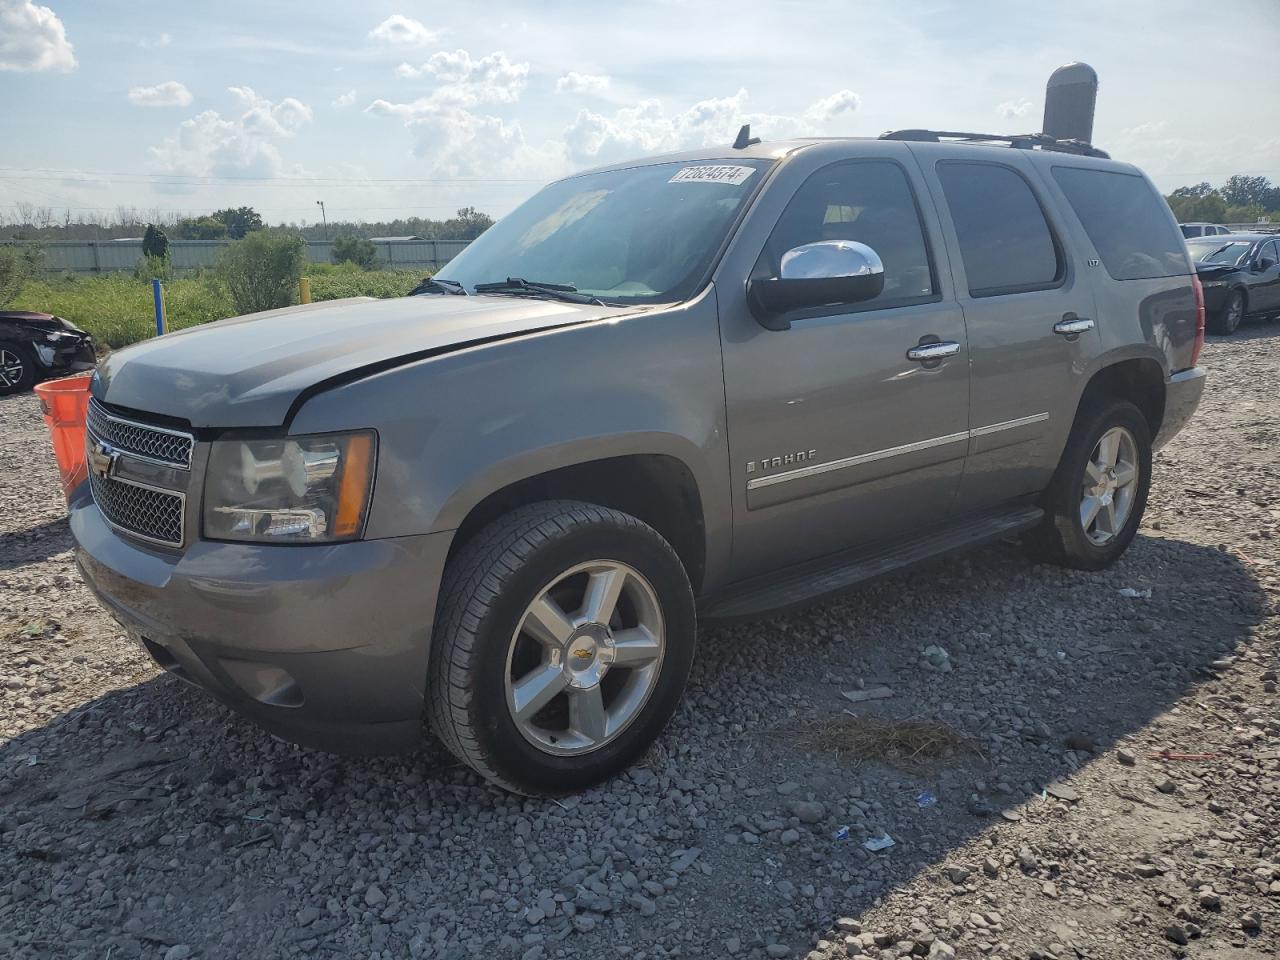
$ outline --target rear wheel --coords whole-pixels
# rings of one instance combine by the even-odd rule
[[[695,612],[690,584],[677,554],[657,532],[628,514],[585,503],[555,500],[514,510],[479,533],[450,563],[443,582],[430,668],[430,725],[452,753],[488,779],[508,789],[524,794],[559,794],[581,789],[624,769],[646,750],[673,714],[688,678],[695,642]]]
[[[1081,409],[1058,468],[1044,498],[1046,516],[1043,523],[1023,539],[1029,553],[1035,559],[1094,571],[1110,565],[1123,553],[1135,535],[1147,502],[1151,472],[1151,432],[1144,414],[1130,401],[1106,397]]]
[[[1236,290],[1231,292],[1224,307],[1215,315],[1212,326],[1212,332],[1219,335],[1231,335],[1240,325],[1244,317],[1246,306],[1244,291]]]
[[[36,369],[34,356],[28,347],[22,344],[7,342],[0,342],[0,396],[20,393],[30,390],[36,382]]]

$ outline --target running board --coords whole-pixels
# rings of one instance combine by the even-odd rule
[[[759,576],[733,585],[722,592],[704,599],[699,603],[699,615],[704,621],[753,617],[801,604],[948,552],[980,545],[1036,526],[1044,516],[1042,508],[1023,505],[965,519],[938,530],[930,531],[897,541],[886,548],[857,548],[799,564],[776,573]]]

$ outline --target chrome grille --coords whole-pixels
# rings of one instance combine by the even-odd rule
[[[190,468],[193,445],[193,437],[189,434],[126,420],[108,413],[96,400],[91,400],[87,418],[87,426],[90,432],[113,447],[142,459],[186,469]]]
[[[141,538],[168,546],[179,547],[183,546],[183,526],[185,498],[182,493],[165,491],[113,477],[102,477],[90,470],[90,486],[94,500],[106,519],[116,526]]]

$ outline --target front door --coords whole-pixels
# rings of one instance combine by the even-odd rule
[[[1255,270],[1254,283],[1249,287],[1250,299],[1247,309],[1251,312],[1267,312],[1280,310],[1280,240],[1270,240],[1261,246],[1251,268]]]
[[[766,192],[766,201],[745,230],[756,239],[733,251],[739,268],[755,277],[778,276],[780,258],[787,250],[819,240],[856,240],[873,248],[884,264],[884,289],[877,298],[862,303],[813,309],[790,316],[789,330],[763,329],[749,312],[740,284],[719,283],[735,525],[733,573],[737,578],[925,528],[947,517],[962,471],[967,444],[969,375],[964,323],[938,255],[937,223],[923,198],[923,183],[903,145],[885,142],[869,154],[864,144],[857,159],[842,159],[837,145],[810,149],[783,168]],[[922,344],[937,344],[920,359],[908,359],[908,353]]]
[[[1074,398],[1079,395],[1081,374],[1099,348],[1093,291],[1083,265],[1069,255],[1065,221],[1050,214],[1034,169],[1017,150],[1007,150],[1008,161],[974,160],[972,146],[959,145],[921,150],[920,159],[936,174],[937,200],[950,250],[957,291],[968,331],[971,377],[971,437],[964,479],[956,502],[957,513],[973,513],[1043,489],[1054,471],[1074,416]]]

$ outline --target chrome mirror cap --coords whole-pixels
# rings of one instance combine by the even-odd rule
[[[874,249],[861,242],[846,240],[823,240],[794,247],[783,254],[780,264],[780,279],[828,279],[833,278],[883,275],[884,270],[883,263]]]

